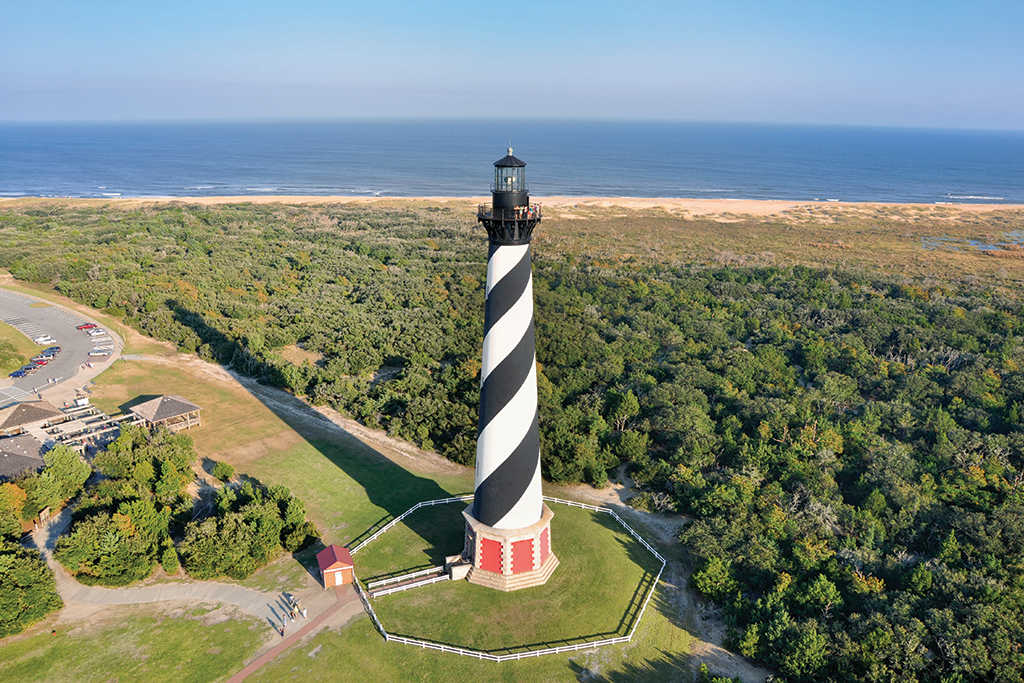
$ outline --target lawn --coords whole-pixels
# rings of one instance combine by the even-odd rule
[[[362,445],[344,445],[325,439],[313,439],[284,450],[264,455],[247,464],[247,472],[263,481],[284,484],[306,504],[307,509],[323,535],[324,543],[348,544],[378,522],[400,514],[420,501],[441,498],[473,491],[473,472],[469,468],[450,476],[422,475],[403,468]]]
[[[42,683],[133,681],[180,683],[186,682],[205,683],[225,679],[242,668],[244,660],[254,655],[267,631],[262,620],[234,609],[210,605],[190,606],[183,609],[173,604],[113,608],[100,616],[72,624],[56,624],[57,635],[51,635],[50,627],[44,626],[40,633],[9,640],[0,650],[0,680]]]
[[[29,359],[45,347],[38,346],[14,328],[0,322],[0,371],[5,376],[10,372],[19,368],[27,363]]]
[[[290,680],[297,676],[302,680],[347,682],[404,683],[413,680],[428,683],[450,683],[454,681],[473,681],[477,683],[559,682],[572,683],[585,680],[613,683],[660,683],[692,679],[693,674],[688,655],[691,637],[662,611],[653,608],[662,596],[659,590],[631,643],[583,651],[569,655],[553,655],[513,662],[495,663],[393,643],[385,643],[365,615],[339,632],[326,631],[290,651],[249,678],[254,683]]]
[[[290,430],[285,423],[250,394],[233,382],[219,381],[202,372],[201,366],[182,366],[163,362],[119,360],[96,378],[91,402],[109,414],[118,414],[137,404],[164,394],[180,395],[203,408],[201,415],[203,426],[189,431],[201,456],[220,460],[222,452],[247,447]]]
[[[460,581],[442,583],[374,599],[374,607],[388,633],[499,654],[627,635],[660,564],[612,516],[553,503],[552,544],[560,565],[545,585],[506,593]],[[463,528],[462,503],[431,508],[424,519],[417,519],[421,511],[411,514],[394,539],[389,539],[390,531],[354,556],[357,572],[364,579],[418,566],[407,562],[409,552],[442,556],[460,550]],[[447,545],[437,551],[421,531],[426,530],[430,537],[445,539]]]

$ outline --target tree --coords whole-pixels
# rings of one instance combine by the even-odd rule
[[[796,680],[814,680],[814,674],[826,663],[828,655],[828,638],[818,631],[816,624],[812,620],[791,626],[786,635],[786,643],[782,649],[782,656],[779,663],[782,672]]]
[[[158,545],[148,541],[140,535],[127,515],[100,513],[82,520],[74,525],[70,534],[61,537],[53,555],[77,580],[88,585],[100,584],[114,586],[122,586],[147,577],[154,567]]]
[[[91,473],[91,468],[78,454],[63,445],[59,445],[44,454],[44,468],[38,478],[32,494],[36,513],[46,507],[56,507],[78,494]]]
[[[160,463],[160,476],[154,487],[153,493],[162,501],[170,502],[183,495],[186,487],[195,478],[190,470],[180,469],[178,463],[168,458]]]
[[[170,575],[177,573],[180,563],[178,555],[172,542],[168,539],[162,552],[161,557],[161,565],[165,572]]]
[[[628,423],[636,417],[640,411],[639,401],[631,389],[623,393],[610,389],[606,396],[608,423],[617,431],[623,431]]]
[[[26,492],[12,482],[6,482],[0,485],[0,510],[6,510],[12,513],[16,518],[20,517],[26,501]]]
[[[0,539],[0,638],[19,633],[52,612],[64,606],[56,590],[54,574],[38,554],[15,543]]]
[[[691,577],[690,582],[695,590],[716,601],[720,601],[733,596],[739,586],[733,575],[731,562],[718,557],[710,557]]]

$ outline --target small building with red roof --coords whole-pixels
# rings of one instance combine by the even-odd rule
[[[336,586],[352,583],[354,579],[354,567],[351,555],[348,549],[333,544],[328,546],[317,554],[318,565],[321,573],[325,589]]]

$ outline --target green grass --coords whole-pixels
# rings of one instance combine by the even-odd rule
[[[202,373],[168,364],[144,361],[125,361],[119,360],[95,379],[91,402],[109,414],[118,414],[129,407],[164,394],[180,395],[200,406],[203,426],[189,431],[201,456],[216,459],[219,452],[240,447],[281,434],[289,429],[285,423],[246,391],[233,383],[213,381]]]
[[[25,365],[31,357],[44,347],[37,346],[26,337],[15,329],[0,322],[0,370],[4,375]]]
[[[375,599],[374,606],[388,633],[500,654],[627,635],[660,563],[608,515],[555,504],[552,525],[552,544],[561,564],[545,585],[506,593],[460,581],[441,583]],[[435,514],[433,519],[417,520],[418,511],[406,519],[411,524],[395,537],[420,541],[404,544],[410,550],[431,553],[431,544],[413,529],[433,530],[439,525],[447,526],[454,542],[441,555],[459,551],[464,524],[460,504],[434,508],[450,512],[446,520]],[[407,555],[388,542],[390,531],[355,556],[357,574],[365,579],[374,574],[397,573]]]
[[[146,605],[116,609],[97,620],[84,621],[69,630],[58,624],[56,637],[47,626],[39,634],[11,640],[0,649],[0,680],[45,683],[124,681],[138,681],[178,683],[189,682],[203,683],[225,679],[241,669],[245,659],[254,655],[266,631],[265,625],[257,617],[237,615],[220,623],[211,623],[224,616],[212,615],[205,624],[202,617],[213,611],[209,605],[173,611],[167,606]]]
[[[396,575],[443,564],[445,556],[461,553],[464,543],[465,520],[461,512],[468,506],[464,503],[452,503],[425,508],[421,508],[358,552],[354,557],[358,576],[365,581]]]
[[[631,643],[564,655],[553,655],[513,662],[495,663],[393,643],[385,643],[365,615],[339,632],[325,630],[310,641],[293,649],[249,678],[253,683],[289,680],[297,676],[299,680],[348,682],[403,683],[413,680],[428,683],[450,683],[454,681],[472,681],[476,683],[560,682],[575,683],[583,679],[608,683],[660,683],[692,679],[693,674],[688,655],[691,637],[654,605],[662,598],[659,590]]]
[[[323,439],[313,439],[282,451],[269,453],[249,463],[246,467],[247,473],[263,481],[287,485],[304,502],[311,517],[323,534],[324,543],[347,544],[378,522],[400,514],[420,501],[447,497],[473,490],[473,472],[468,468],[453,476],[430,476],[413,473],[376,454],[368,447],[361,444],[345,445]]]

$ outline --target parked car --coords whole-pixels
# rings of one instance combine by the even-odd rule
[[[48,335],[44,335],[33,339],[32,341],[38,345],[49,344],[53,344],[57,342],[52,336]]]
[[[54,346],[43,350],[40,354],[41,355],[55,356],[61,352],[62,348],[58,346]]]
[[[39,367],[44,366],[48,364],[49,360],[45,359],[32,359],[32,363],[36,366]]]
[[[27,373],[23,370],[19,369],[9,373],[9,377],[14,378],[20,378],[26,376]]]
[[[94,328],[96,329],[88,330],[88,334],[93,337],[97,337],[106,335],[108,333],[104,329],[100,328]]]
[[[111,355],[112,352],[110,350],[102,349],[97,350],[89,351],[88,355],[91,357],[103,357]]]
[[[37,367],[33,365],[26,365],[19,369],[26,375],[34,373],[37,369]]]
[[[97,327],[97,325],[92,323],[88,323],[77,326],[76,330],[89,330]]]

